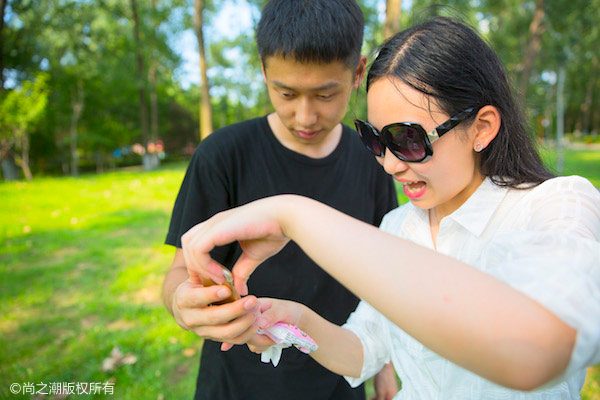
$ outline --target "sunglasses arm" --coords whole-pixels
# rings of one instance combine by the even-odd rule
[[[440,136],[442,135],[438,134],[438,130],[437,128],[427,133],[427,136],[431,144],[441,137]]]

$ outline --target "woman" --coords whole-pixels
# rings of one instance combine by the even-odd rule
[[[331,324],[301,304],[273,299],[261,299],[262,314],[234,343],[244,343],[248,336],[279,321],[296,325],[318,342],[319,349],[310,355],[330,370],[346,376],[351,385],[360,384],[391,359],[403,383],[398,399],[518,399],[578,398],[585,379],[585,367],[600,362],[600,194],[587,180],[578,176],[554,178],[545,170],[524,128],[522,113],[513,100],[503,67],[494,52],[470,28],[447,18],[437,18],[398,34],[384,44],[367,77],[368,122],[355,121],[364,144],[395,179],[402,183],[410,202],[386,215],[379,231],[312,200],[291,195],[268,198],[220,214],[188,231],[182,240],[189,272],[203,274],[223,283],[220,267],[209,258],[211,248],[239,239],[244,251],[233,270],[238,291],[247,295],[246,281],[260,262],[279,251],[291,239],[329,273],[363,300],[343,327]]]

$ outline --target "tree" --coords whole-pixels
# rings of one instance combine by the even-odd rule
[[[27,180],[32,180],[32,174],[29,164],[30,136],[30,131],[41,118],[45,111],[48,97],[47,86],[49,76],[44,73],[39,73],[34,81],[25,81],[20,88],[14,89],[7,93],[0,104],[0,139],[3,148],[9,148],[13,146],[20,150],[20,162],[24,175]]]
[[[142,43],[140,37],[140,23],[137,8],[137,0],[130,0],[132,15],[134,35],[136,54],[136,65],[139,105],[139,111],[140,125],[142,133],[142,138],[144,149],[148,150],[148,114],[147,99],[146,84],[144,66],[144,61],[142,51]],[[144,165],[145,169],[151,169],[151,165],[145,160],[149,160],[144,153]]]
[[[11,49],[6,55],[5,69],[11,70],[11,84],[19,85],[22,81],[31,80],[41,68],[50,74],[48,86],[49,100],[43,124],[32,134],[32,169],[46,168],[67,173],[76,173],[81,169],[89,170],[95,163],[97,172],[103,170],[103,164],[115,165],[114,155],[143,138],[138,104],[139,88],[136,73],[137,60],[135,36],[130,2],[113,0],[91,1],[69,0],[15,0],[10,2],[8,16],[3,35],[5,48]],[[183,21],[188,0],[156,0],[156,19],[150,23],[153,16],[149,2],[137,1],[141,47],[145,70],[143,80],[150,79],[146,74],[154,76],[150,99],[157,114],[151,118],[155,123],[154,132],[174,132],[168,126],[178,123],[170,118],[169,108],[171,103],[187,97],[178,95],[183,91],[173,77],[180,60],[174,50],[169,47],[169,36],[191,25],[191,14]],[[129,164],[138,162],[139,158],[132,155],[117,160]],[[181,110],[189,113],[187,103]]]
[[[7,0],[0,0],[0,92],[4,90],[4,48],[3,44],[4,44],[2,33],[4,28],[4,19],[5,11],[7,4]]]
[[[386,12],[384,26],[384,39],[390,38],[392,36],[396,33],[400,31],[401,23],[401,12],[402,0],[386,0]]]
[[[78,128],[81,115],[84,109],[85,101],[85,97],[83,80],[81,78],[77,78],[76,82],[76,86],[71,94],[71,109],[72,107],[71,119],[69,129],[69,147],[71,158],[70,170],[72,176],[77,176],[79,172],[78,135]]]
[[[150,64],[148,72],[148,80],[150,92],[150,141],[156,146],[158,139],[158,106],[157,83],[157,70],[158,66],[156,54],[157,52],[157,36],[156,32],[158,24],[156,20],[157,9],[156,0],[151,0],[151,48],[152,54],[150,58]],[[150,163],[152,167],[157,167],[159,164],[159,159],[156,150],[150,154]]]
[[[529,38],[527,46],[523,56],[523,69],[521,73],[519,88],[524,98],[526,95],[529,81],[534,65],[534,61],[541,47],[541,36],[544,30],[543,19],[545,14],[544,9],[544,0],[535,0],[535,8],[533,13],[533,17],[529,26]]]
[[[210,92],[209,93],[210,88],[207,71],[207,64],[203,31],[203,13],[205,6],[204,0],[194,0],[194,25],[198,43],[199,55],[199,64],[201,76],[201,90],[200,113],[200,138],[203,139],[212,133],[213,128],[212,121],[212,110]]]

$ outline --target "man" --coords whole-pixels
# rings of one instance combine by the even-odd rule
[[[258,314],[256,296],[291,299],[305,304],[332,322],[342,325],[358,303],[358,299],[321,270],[293,242],[263,265],[248,282],[250,295],[230,304],[213,305],[232,293],[223,286],[203,287],[195,277],[189,277],[181,248],[181,235],[198,223],[221,211],[267,196],[284,193],[294,193],[311,197],[371,224],[378,225],[384,214],[398,205],[393,183],[360,142],[355,132],[340,123],[346,112],[352,91],[361,85],[366,66],[366,58],[360,55],[364,25],[362,12],[354,0],[273,0],[264,7],[256,34],[264,78],[275,112],[264,117],[244,121],[218,130],[200,144],[191,160],[175,204],[166,243],[178,247],[163,287],[163,299],[180,326],[208,340],[204,342],[196,390],[195,399],[364,399],[364,389],[351,389],[342,377],[331,373],[294,348],[284,350],[277,368],[260,362],[260,357],[243,346],[232,347],[228,343],[243,343],[256,335]],[[237,244],[218,248],[211,255],[223,265],[231,267],[241,252]],[[388,384],[378,391],[382,398],[391,398],[397,390],[392,369],[384,370],[380,373]]]

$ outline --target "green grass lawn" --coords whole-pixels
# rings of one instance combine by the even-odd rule
[[[40,383],[73,382],[113,382],[114,395],[97,395],[84,398],[145,399],[189,399],[193,395],[201,341],[192,334],[179,329],[163,306],[160,297],[162,279],[171,261],[174,250],[163,243],[173,202],[184,173],[185,165],[167,166],[155,172],[125,171],[72,178],[39,178],[32,182],[0,183],[0,394],[0,398],[12,398],[9,388],[12,383],[33,383],[38,391]],[[567,152],[566,174],[578,173],[590,178],[600,189],[600,152]],[[135,363],[122,365],[112,372],[102,371],[103,362],[115,347],[135,357]],[[582,393],[582,399],[600,399],[600,367],[589,369],[588,381]],[[551,163],[554,155],[547,150],[543,156]]]
[[[163,306],[160,297],[162,278],[172,259],[173,249],[163,244],[173,202],[184,173],[184,165],[153,172],[121,172],[72,178],[42,178],[29,183],[0,183],[0,309],[2,313],[0,326],[0,399],[8,396],[10,383],[93,382],[114,381],[114,399],[186,399],[193,394],[198,352],[202,344],[193,334],[183,331],[175,325]],[[114,373],[101,371],[102,362],[115,347],[138,358],[134,364],[120,366]]]

